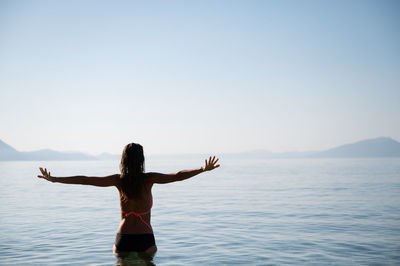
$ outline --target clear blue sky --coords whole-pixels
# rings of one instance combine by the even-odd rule
[[[94,154],[102,152],[120,153],[124,145],[130,142],[140,142],[148,154],[161,153],[217,153],[264,149],[275,151],[318,150],[367,138],[389,136],[400,141],[400,1],[140,1],[4,1],[0,2],[0,139],[23,151],[45,148],[60,150],[78,150]]]

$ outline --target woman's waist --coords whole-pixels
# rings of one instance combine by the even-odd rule
[[[117,231],[117,233],[124,234],[152,234],[153,232],[150,222],[150,220],[148,223],[144,224],[143,222],[139,221],[130,221],[126,218],[122,218],[121,222]]]

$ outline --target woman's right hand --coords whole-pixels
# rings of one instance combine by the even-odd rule
[[[210,171],[214,169],[219,167],[221,165],[217,164],[216,166],[216,162],[217,163],[219,159],[217,158],[216,160],[215,156],[211,157],[211,155],[208,160],[209,161],[205,160],[205,165],[206,166],[202,167],[204,172],[205,171]]]
[[[50,174],[50,170],[47,174],[47,170],[46,167],[43,171],[43,168],[39,167],[41,168],[39,168],[42,174],[43,175],[38,175],[37,177],[45,179],[49,181],[53,182],[52,178]]]

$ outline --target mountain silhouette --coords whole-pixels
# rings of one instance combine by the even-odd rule
[[[347,144],[314,154],[313,156],[322,157],[400,157],[400,143],[388,137],[379,137],[381,138],[370,139],[361,141],[351,144]]]
[[[355,143],[347,144],[332,148],[327,150],[321,151],[295,152],[290,152],[276,153],[265,150],[259,150],[239,153],[225,154],[224,157],[233,158],[252,158],[256,159],[275,158],[349,158],[388,157],[400,157],[400,143],[388,137],[378,137],[380,138],[369,139],[361,141]]]
[[[268,158],[357,158],[380,157],[400,157],[400,143],[393,139],[388,137],[381,137],[379,138],[369,139],[350,144],[346,144],[323,151],[301,152],[294,152],[276,153],[265,150],[260,150],[238,153],[223,154],[223,158],[255,158],[259,159]],[[8,144],[0,140],[0,161],[30,160],[34,161],[55,160],[115,160],[119,159],[121,155],[103,153],[98,156],[95,156],[79,152],[62,152],[49,149],[27,152],[20,152]],[[184,157],[187,155],[178,155]]]
[[[53,160],[94,160],[98,159],[94,156],[79,152],[62,152],[56,151],[49,149],[44,149],[36,151],[26,152],[22,152],[18,151],[11,146],[1,140],[0,141],[0,161],[8,161],[23,160],[30,161]]]
[[[11,146],[1,140],[0,141],[0,161],[5,160],[19,160],[20,157],[20,153],[15,149]]]

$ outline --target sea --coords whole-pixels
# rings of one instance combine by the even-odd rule
[[[220,157],[221,167],[184,181],[153,186],[154,203],[151,220],[156,240],[158,251],[152,260],[133,255],[127,258],[119,258],[113,255],[112,248],[120,219],[119,199],[116,188],[53,183],[37,178],[39,167],[45,167],[55,176],[87,175],[92,176],[102,176],[119,173],[119,160],[97,161],[14,161],[0,162],[0,265],[400,265],[400,158],[292,159],[253,159]],[[186,158],[147,156],[146,161],[146,171],[167,173],[201,167],[205,158],[193,156]]]

